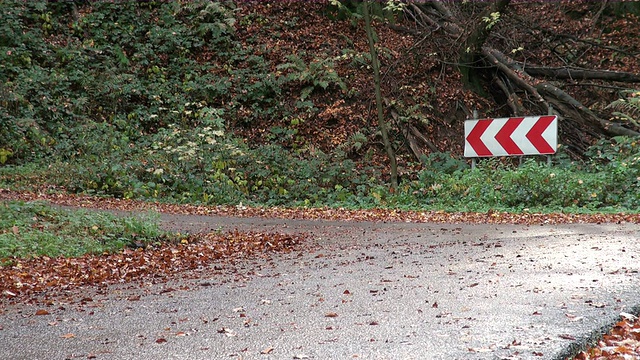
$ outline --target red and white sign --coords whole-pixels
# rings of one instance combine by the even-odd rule
[[[511,156],[555,154],[557,147],[557,116],[533,116],[529,117],[521,117],[492,119],[470,120],[465,121],[465,142],[464,157],[471,157]]]

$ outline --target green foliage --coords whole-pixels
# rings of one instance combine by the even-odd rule
[[[335,70],[335,65],[332,59],[327,58],[323,59],[319,58],[315,58],[307,64],[304,60],[297,55],[293,54],[286,57],[289,62],[277,66],[278,70],[288,72],[285,77],[287,81],[300,83],[303,87],[300,94],[300,100],[305,101],[314,90],[318,88],[325,90],[331,86],[336,86],[346,92],[346,85],[339,76]]]
[[[622,160],[610,161],[605,166],[590,170],[581,170],[574,165],[551,167],[529,158],[522,166],[512,169],[493,159],[481,162],[475,170],[463,170],[454,166],[448,168],[454,172],[423,170],[419,177],[419,181],[413,184],[412,189],[414,195],[430,206],[449,209],[483,211],[491,209],[517,211],[531,210],[542,211],[561,211],[630,210],[637,209],[640,204],[640,170],[638,166],[640,154],[636,143],[634,155],[627,153]],[[606,152],[601,154],[603,159],[610,159]]]
[[[51,155],[70,156],[60,150],[74,147],[75,129],[103,122],[122,130],[134,141],[168,124],[194,120],[185,115],[183,104],[194,103],[227,94],[229,85],[211,74],[210,65],[198,64],[194,55],[207,47],[214,46],[221,51],[231,46],[234,20],[232,9],[220,3],[201,0],[192,2],[159,2],[155,7],[136,2],[93,2],[77,17],[71,16],[71,7],[47,1],[4,1],[0,25],[0,81],[5,84],[2,93],[10,95],[11,111],[4,105],[0,138],[14,154],[15,162]]]
[[[326,90],[348,90],[345,81],[336,73],[335,63],[348,60],[356,67],[370,66],[370,54],[345,48],[340,56],[309,56],[304,53],[292,54],[282,63],[272,63],[272,50],[251,38],[237,39],[233,24],[264,26],[265,31],[282,26],[295,26],[295,18],[283,24],[256,14],[237,19],[234,3],[207,0],[183,1],[68,2],[1,0],[0,30],[0,185],[16,189],[33,189],[37,184],[58,185],[68,191],[119,197],[212,204],[246,204],[294,206],[386,207],[469,210],[508,209],[518,211],[529,209],[586,211],[614,209],[634,211],[640,208],[640,156],[636,139],[621,138],[601,142],[588,151],[593,161],[577,165],[565,159],[552,169],[530,160],[518,169],[508,168],[496,160],[486,160],[473,172],[465,162],[443,152],[425,157],[423,169],[403,182],[393,194],[381,178],[381,170],[354,163],[351,158],[363,155],[372,136],[365,131],[355,133],[329,154],[311,148],[298,131],[316,110],[313,96]],[[272,122],[270,145],[248,144],[234,136],[229,128],[264,120]],[[636,91],[609,105],[624,121],[638,121]],[[419,99],[413,104],[395,103],[401,120],[421,121],[419,104],[426,102]],[[372,3],[374,15],[385,16],[395,13],[400,2]],[[340,10],[357,21],[363,3],[341,1]],[[382,57],[391,52],[381,48]]]
[[[640,126],[640,90],[627,90],[621,92],[621,98],[611,103],[606,107],[614,110],[613,115],[615,119],[623,121],[630,122],[636,126]]]
[[[363,17],[363,7],[366,2],[350,0],[331,0],[327,10],[331,18],[340,20],[349,19],[356,21]],[[369,2],[371,17],[394,22],[399,14],[401,14],[406,6],[406,4],[400,1],[392,0],[385,1],[373,1]]]
[[[142,218],[132,217],[122,217],[100,212],[61,210],[41,203],[11,201],[0,203],[0,260],[12,257],[55,256],[77,257],[87,253],[98,254],[117,251],[128,245],[140,246],[144,244],[152,244],[163,239],[168,235],[159,230],[158,219],[150,214]]]

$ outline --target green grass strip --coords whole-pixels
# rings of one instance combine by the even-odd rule
[[[159,227],[159,215],[149,214],[137,217],[129,216],[123,217],[108,213],[95,211],[59,209],[41,202],[0,201],[0,259],[15,257],[20,258],[28,258],[38,256],[55,256],[77,257],[87,254],[97,254],[115,252],[129,245],[148,244],[162,240],[166,235]]]

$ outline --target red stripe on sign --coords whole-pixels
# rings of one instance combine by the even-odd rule
[[[504,149],[509,155],[521,155],[524,153],[522,151],[513,140],[511,136],[521,123],[525,119],[522,117],[520,118],[509,118],[495,136],[495,138],[498,142]]]
[[[542,154],[551,154],[555,152],[555,150],[542,136],[543,132],[546,130],[556,117],[557,116],[541,116],[535,124],[526,135],[526,137],[538,151]]]
[[[488,119],[484,120],[479,120],[473,128],[467,137],[467,140],[469,144],[474,150],[478,156],[491,156],[493,155],[480,138],[488,127],[492,123],[493,119]]]

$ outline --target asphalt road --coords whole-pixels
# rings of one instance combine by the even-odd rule
[[[640,301],[640,226],[631,224],[521,225],[495,225],[325,222],[163,215],[164,225],[174,230],[257,229],[264,231],[307,231],[315,238],[299,252],[211,265],[211,269],[197,273],[176,274],[176,280],[115,285],[105,289],[87,288],[77,292],[74,301],[57,300],[47,306],[42,304],[0,305],[0,359],[404,359],[558,359],[617,319],[621,312],[635,312]],[[49,314],[35,315],[44,308]]]

